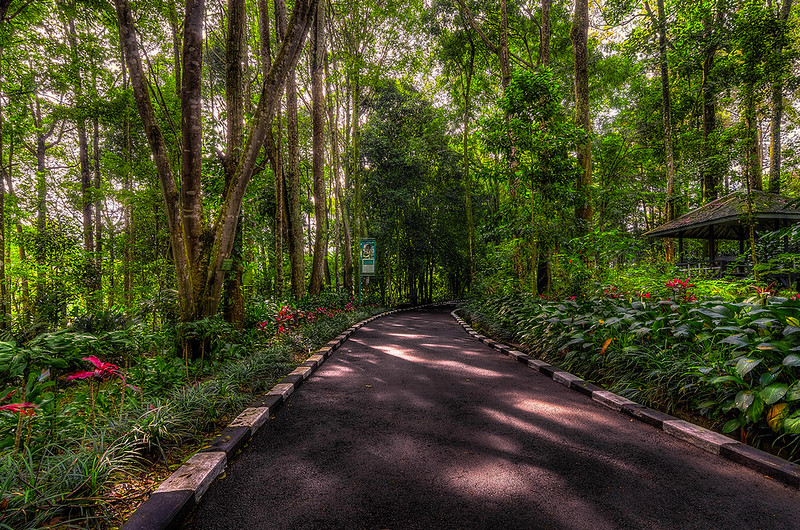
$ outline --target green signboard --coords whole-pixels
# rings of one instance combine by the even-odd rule
[[[376,271],[376,243],[374,239],[360,239],[360,252],[361,276],[374,276]]]

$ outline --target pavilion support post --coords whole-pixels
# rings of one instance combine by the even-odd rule
[[[715,236],[714,225],[709,225],[709,257],[710,265],[714,267],[714,263],[716,260],[716,245]]]
[[[678,256],[678,261],[681,263],[685,263],[684,254],[683,236],[682,232],[679,236],[678,241],[679,245]]]

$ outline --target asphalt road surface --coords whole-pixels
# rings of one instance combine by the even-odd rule
[[[405,312],[378,319],[360,329],[295,392],[206,493],[185,528],[198,529],[437,529],[441,528],[488,529],[800,529],[800,494],[794,489],[676,439],[659,430],[604,407],[471,338],[445,311]]]

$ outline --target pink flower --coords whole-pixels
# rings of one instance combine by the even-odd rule
[[[118,366],[111,363],[105,363],[101,361],[95,356],[90,356],[81,359],[90,362],[95,366],[95,370],[91,371],[82,371],[66,376],[65,380],[72,380],[96,378],[100,379],[112,376],[122,377]]]
[[[24,403],[19,403],[11,404],[0,406],[0,411],[5,410],[15,413],[19,413],[27,415],[31,415],[35,414],[35,410],[39,407],[32,403],[26,402]]]

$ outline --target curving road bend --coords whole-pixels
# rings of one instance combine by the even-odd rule
[[[432,310],[400,313],[376,320],[361,328],[294,393],[205,494],[185,529],[429,529],[433,528],[498,529],[800,529],[800,495],[798,491],[604,407],[468,336],[447,312]]]

